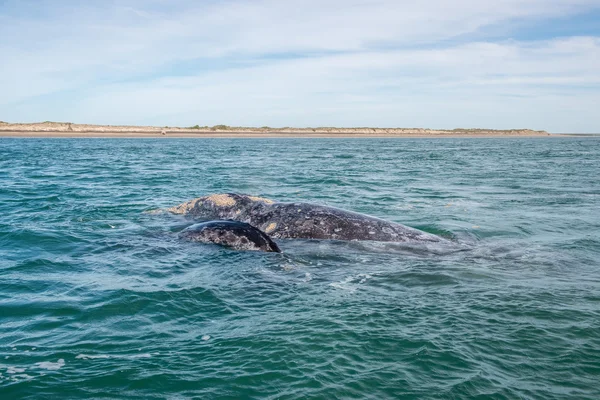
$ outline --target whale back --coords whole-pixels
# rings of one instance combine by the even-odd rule
[[[190,226],[180,233],[180,237],[187,240],[204,243],[212,243],[232,248],[238,250],[253,250],[269,252],[282,252],[277,245],[270,237],[260,230],[246,223],[237,221],[210,221]]]
[[[422,241],[435,242],[441,241],[439,237],[401,224],[362,214],[332,207],[307,203],[275,203],[267,205],[261,205],[247,214],[242,220],[261,229],[274,238],[297,238],[343,240],[365,240],[395,242]]]

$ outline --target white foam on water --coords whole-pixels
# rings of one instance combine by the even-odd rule
[[[341,281],[328,284],[330,286],[339,289],[346,290],[350,292],[355,292],[357,289],[357,285],[366,283],[368,279],[372,278],[372,275],[366,274],[357,274],[359,275],[351,276],[347,277]]]
[[[34,378],[34,377],[27,374],[19,374],[17,375],[13,375],[11,379],[14,381],[23,380],[30,380]]]
[[[295,269],[294,265],[290,264],[283,264],[282,267],[283,270],[286,271],[291,271]]]
[[[80,354],[75,357],[77,359],[107,359],[112,357],[109,355],[101,355],[103,354],[97,355],[92,355]]]
[[[48,370],[58,370],[62,368],[65,364],[65,363],[64,359],[60,359],[56,362],[39,362],[35,364],[38,368],[40,368]]]
[[[25,372],[26,368],[20,368],[9,366],[6,371],[7,374],[17,374]]]
[[[147,358],[151,358],[153,354],[147,353],[142,354],[128,355],[110,355],[102,354],[96,355],[80,354],[75,357],[77,359],[89,360],[96,359],[132,359]],[[139,351],[142,349],[138,350]]]
[[[206,341],[210,340],[212,338],[208,335],[203,335],[201,338],[201,340]]]
[[[356,291],[356,288],[354,287],[349,287],[344,284],[345,283],[339,282],[335,282],[328,285],[337,289],[340,289],[348,291],[352,293]]]
[[[133,355],[126,357],[127,358],[135,359],[140,358],[150,358],[153,356],[149,353],[143,353],[145,354]]]
[[[353,276],[350,276],[338,282],[334,282],[329,284],[329,286],[339,289],[346,290],[350,292],[355,292],[357,288],[349,284],[353,281]]]

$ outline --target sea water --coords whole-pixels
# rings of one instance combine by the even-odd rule
[[[600,399],[600,138],[369,139],[4,139],[0,139],[0,399],[43,398],[257,398],[280,399],[311,398],[389,398]],[[305,201],[339,207],[391,220],[448,238],[451,243],[437,246],[279,239],[283,254],[238,251],[178,240],[177,233],[193,222],[179,216],[148,211],[169,207],[202,195],[228,192],[254,194],[280,201]]]

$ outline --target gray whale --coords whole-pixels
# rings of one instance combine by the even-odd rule
[[[279,202],[259,197],[232,193],[227,194],[215,194],[197,198],[168,209],[171,213],[184,215],[197,220],[232,220],[246,223],[262,231],[272,238],[277,239],[295,238],[358,241],[407,242],[445,242],[446,239],[401,224],[362,214],[333,207],[301,202]]]
[[[269,252],[282,252],[274,241],[263,232],[247,223],[236,221],[211,221],[193,225],[180,232],[179,237],[187,240],[205,243],[213,243],[239,250],[253,250]]]

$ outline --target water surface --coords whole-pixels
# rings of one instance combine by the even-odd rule
[[[0,139],[0,399],[25,398],[396,398],[599,399],[600,391],[600,138],[428,139],[10,139]],[[279,241],[284,255],[234,251],[215,246],[180,242],[175,235],[191,223],[177,216],[148,214],[143,211],[175,205],[200,195],[223,192],[249,193],[283,201],[311,201],[370,214],[451,238],[453,245],[433,247],[298,240]]]

